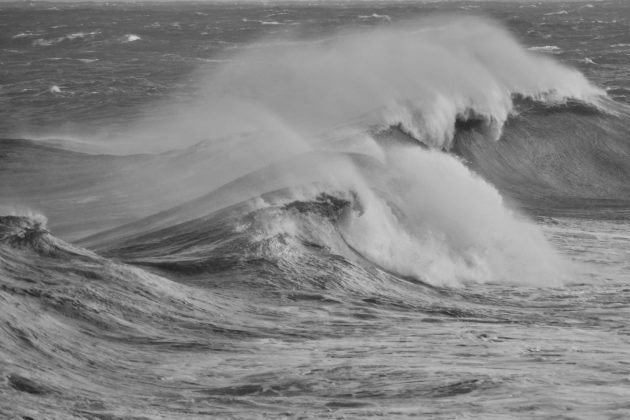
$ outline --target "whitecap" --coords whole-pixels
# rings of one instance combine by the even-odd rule
[[[366,20],[373,19],[378,19],[382,20],[391,21],[392,20],[390,16],[389,15],[373,13],[374,14],[368,15],[359,15],[359,18],[362,19]]]
[[[12,36],[12,39],[16,39],[27,38],[32,37],[37,35],[37,33],[30,31],[25,31]]]
[[[76,32],[78,33],[73,33],[65,36],[65,39],[72,40],[79,38],[83,38],[87,36],[94,35],[96,34],[96,32],[92,32],[88,33],[84,32]]]
[[[271,21],[257,20],[253,20],[246,18],[242,18],[241,21],[244,22],[256,22],[263,25],[282,25],[283,23],[276,21]]]
[[[536,46],[530,47],[527,49],[531,51],[542,52],[549,52],[553,53],[561,51],[561,49],[557,46],[549,45],[545,45],[547,46]]]
[[[561,15],[565,15],[569,13],[568,11],[564,10],[559,10],[561,11],[545,13],[544,15],[546,16]]]
[[[32,45],[35,46],[49,46],[54,44],[55,42],[56,44],[55,40],[49,40],[41,38],[33,41]]]
[[[93,37],[101,33],[98,31],[93,31],[91,32],[81,32],[73,33],[60,37],[48,39],[42,38],[33,41],[33,46],[50,46],[67,40],[70,41],[77,39],[80,39],[88,37]]]
[[[123,42],[133,42],[138,41],[142,39],[140,36],[133,34],[126,34],[123,38]]]

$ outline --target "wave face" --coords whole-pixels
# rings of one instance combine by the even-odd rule
[[[189,39],[193,30],[206,46],[211,25],[219,25],[226,49],[213,62],[179,78],[194,81],[194,94],[146,104],[128,122],[109,131],[104,114],[103,131],[79,140],[0,140],[0,351],[0,414],[29,418],[133,418],[382,417],[386,418],[475,416],[496,417],[559,417],[570,408],[597,417],[603,411],[621,415],[628,406],[617,390],[624,388],[627,330],[630,224],[630,110],[574,69],[541,53],[564,54],[567,45],[543,37],[526,49],[502,26],[481,18],[442,15],[411,21],[402,19],[408,6],[339,7],[340,16],[351,14],[359,27],[320,23],[331,11],[317,6],[270,8],[212,5],[213,21],[206,9],[171,11],[172,5],[136,6],[157,8],[132,18],[128,6],[111,6],[120,23],[94,28],[24,29],[3,41],[10,46],[61,52],[67,45],[115,48],[144,60],[155,55],[161,38]],[[547,19],[568,19],[601,6],[556,13],[551,4],[540,4],[541,23],[515,22],[533,32],[546,30]],[[233,39],[237,25],[274,27],[287,33],[244,43]],[[68,83],[42,93],[63,103],[74,94]],[[575,400],[545,400],[560,383]],[[314,19],[320,22],[316,35],[291,28]],[[95,63],[63,59],[64,66]],[[173,61],[176,49],[158,53]],[[131,64],[112,65],[124,75]],[[85,12],[71,8],[68,21]],[[564,48],[536,48],[554,42]]]
[[[578,103],[552,107],[543,106],[539,104],[525,105],[520,113],[509,120],[499,141],[494,142],[475,129],[461,130],[455,139],[457,152],[479,174],[526,205],[541,205],[555,207],[590,207],[599,203],[627,203],[630,193],[627,181],[630,177],[629,109],[621,107],[613,114],[598,111]]]

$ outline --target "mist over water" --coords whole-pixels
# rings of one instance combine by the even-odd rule
[[[623,63],[591,68],[620,55],[619,21],[627,22],[624,5],[600,4],[567,10],[551,4],[474,4],[317,6],[163,5],[71,6],[54,11],[36,9],[37,21],[19,5],[8,11],[18,26],[0,40],[0,47],[8,54],[13,123],[3,123],[0,150],[0,331],[3,338],[0,413],[11,418],[388,418],[551,418],[573,413],[579,418],[627,415],[628,300],[630,216],[630,112],[622,94]],[[597,27],[602,37],[588,42],[577,35]],[[473,6],[498,19],[469,15]],[[79,16],[85,27],[73,27]]]

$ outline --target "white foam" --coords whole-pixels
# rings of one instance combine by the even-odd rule
[[[283,25],[283,23],[282,22],[274,21],[268,20],[270,21],[264,20],[253,20],[245,18],[242,18],[241,21],[244,22],[256,22],[262,25]]]
[[[133,34],[126,34],[123,38],[123,42],[134,42],[138,41],[142,39],[140,36]]]
[[[544,52],[556,52],[562,50],[557,46],[550,45],[546,45],[544,46],[534,46],[527,48],[531,51]]]
[[[33,41],[33,46],[49,46],[57,44],[66,41],[70,41],[78,39],[88,38],[92,38],[101,33],[98,31],[93,31],[91,32],[79,32],[73,33],[60,37],[48,39],[42,38]]]
[[[519,217],[505,206],[502,198],[496,189],[474,174],[455,158],[440,152],[406,147],[388,150],[388,160],[393,181],[387,194],[396,211],[369,191],[359,190],[365,213],[350,220],[344,228],[346,240],[364,255],[390,271],[414,277],[432,284],[453,286],[472,282],[483,283],[489,282],[541,286],[561,286],[568,273],[568,268],[535,225]]]
[[[392,21],[391,17],[389,15],[373,13],[374,14],[368,15],[360,15],[359,17],[360,19],[369,20],[374,19],[379,20]]]
[[[568,14],[569,12],[566,10],[560,10],[560,11],[545,13],[544,16],[564,15]]]
[[[27,38],[32,37],[37,35],[37,33],[29,31],[25,31],[27,32],[22,32],[12,36],[12,39],[16,39]]]

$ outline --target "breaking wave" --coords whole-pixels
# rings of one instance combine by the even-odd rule
[[[444,18],[358,33],[342,33],[332,39],[301,40],[244,52],[225,62],[220,70],[200,75],[200,99],[191,105],[163,105],[153,114],[166,116],[161,123],[140,121],[121,143],[109,142],[106,149],[127,156],[90,155],[56,149],[55,159],[98,163],[65,165],[80,185],[50,186],[52,190],[76,192],[66,200],[49,200],[45,212],[55,214],[57,224],[73,226],[72,215],[60,210],[73,207],[101,224],[73,227],[73,238],[85,236],[79,243],[109,257],[156,270],[199,275],[267,264],[283,278],[316,272],[325,259],[328,275],[334,277],[342,260],[345,272],[369,270],[435,286],[454,286],[471,283],[503,283],[533,285],[562,285],[574,269],[556,253],[537,227],[505,202],[502,193],[525,202],[569,203],[571,199],[613,198],[628,190],[627,109],[615,103],[577,71],[523,49],[504,29],[480,19]],[[41,192],[41,179],[22,179],[24,185],[33,185],[31,199]],[[100,178],[114,168],[125,176]],[[159,175],[162,185],[149,182]],[[45,159],[36,168],[46,168]]]

